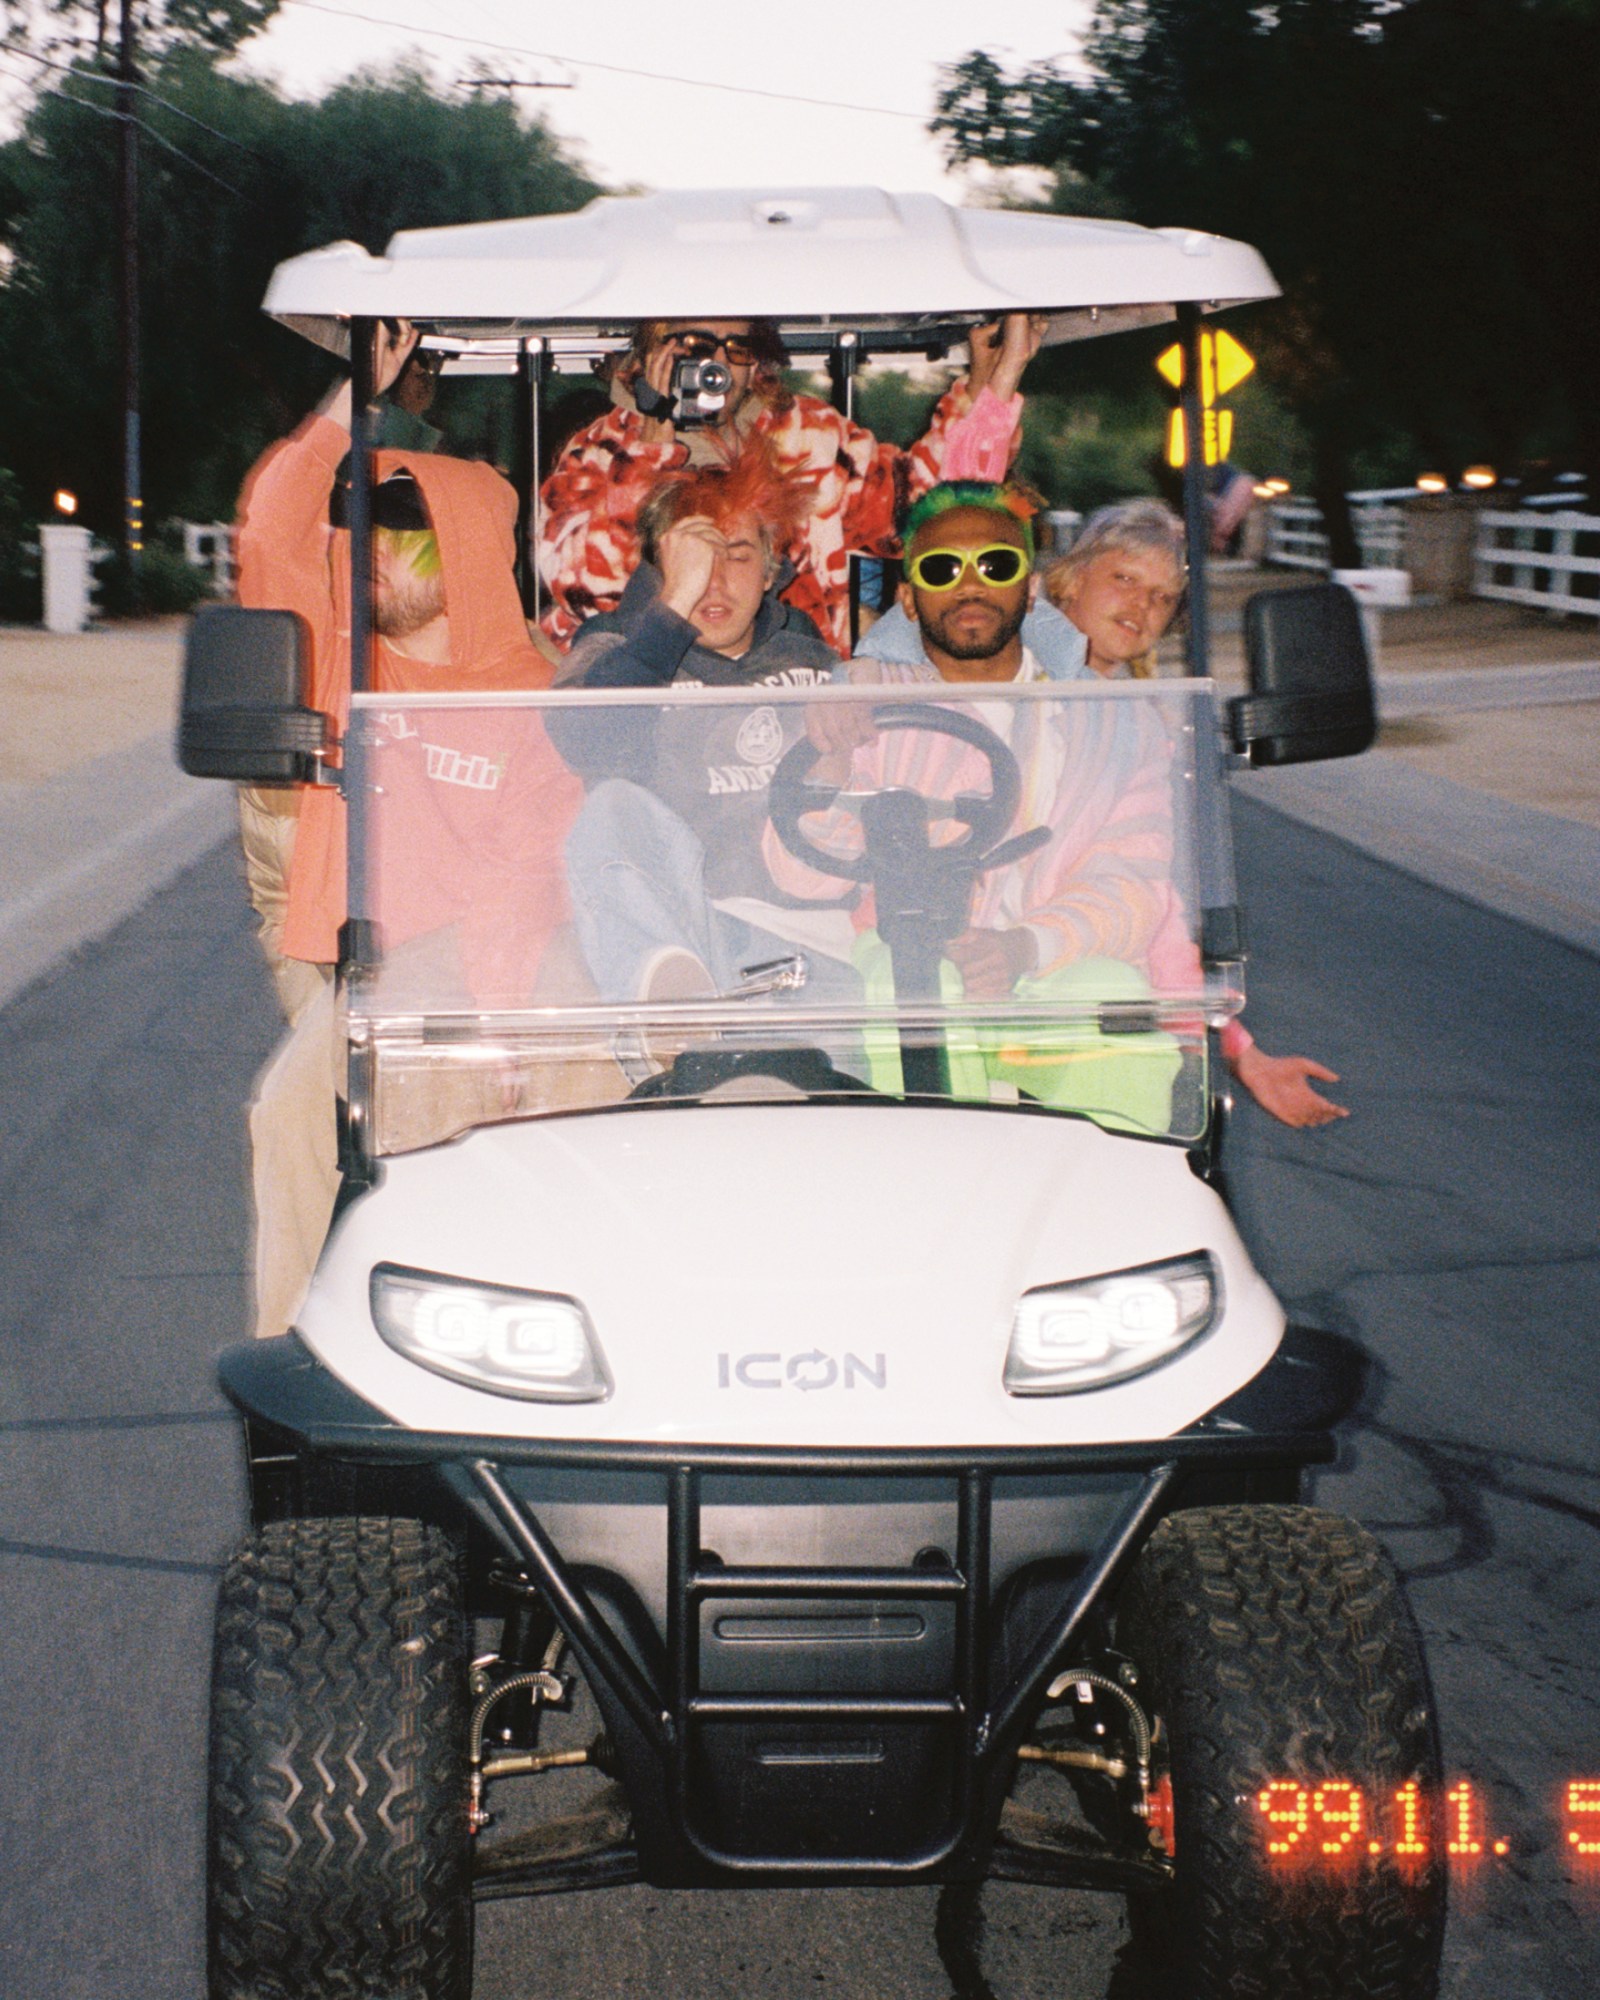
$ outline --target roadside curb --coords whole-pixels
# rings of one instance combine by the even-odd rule
[[[1390,720],[1595,701],[1600,699],[1600,662],[1547,662],[1534,664],[1380,673],[1375,680],[1380,717]]]
[[[1600,958],[1600,830],[1415,770],[1394,755],[1374,749],[1357,758],[1324,765],[1235,773],[1232,782],[1242,797],[1327,834],[1414,877]]]
[[[38,783],[0,783],[0,1005],[4,1005],[73,951],[102,937],[226,837],[236,826],[233,787],[187,777],[175,764],[171,731],[166,731]]]

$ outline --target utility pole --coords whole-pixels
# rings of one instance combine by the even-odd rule
[[[121,0],[117,103],[119,120],[119,297],[121,334],[123,434],[123,504],[122,541],[133,590],[137,596],[143,546],[143,512],[140,425],[140,360],[138,258],[138,160],[134,86],[136,82],[134,0]]]
[[[503,89],[509,94],[517,90],[568,90],[576,87],[572,81],[525,80],[508,77],[497,77],[486,75],[476,75],[463,80],[462,87],[472,91]]]

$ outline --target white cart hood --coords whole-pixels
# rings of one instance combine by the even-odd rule
[[[412,1429],[530,1437],[758,1445],[951,1447],[1158,1439],[1191,1423],[1254,1375],[1277,1347],[1284,1316],[1251,1265],[1219,1199],[1195,1177],[1181,1148],[1112,1136],[1078,1120],[988,1109],[800,1104],[634,1108],[484,1129],[453,1145],[388,1161],[381,1186],[352,1207],[330,1242],[298,1324],[307,1345],[361,1396]],[[616,1384],[609,1402],[581,1405],[538,1404],[463,1387],[413,1365],[382,1343],[369,1316],[369,1273],[384,1260],[454,1277],[572,1295],[585,1304]],[[1016,1398],[1000,1379],[1018,1296],[1028,1288],[1132,1267],[1209,1248],[1222,1278],[1223,1313],[1211,1332],[1168,1364],[1132,1381],[1081,1394]]]

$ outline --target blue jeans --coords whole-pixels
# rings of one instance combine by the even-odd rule
[[[685,821],[645,787],[614,778],[592,788],[565,845],[567,874],[578,941],[603,1000],[624,1003],[638,1000],[644,972],[653,955],[667,946],[688,950],[701,960],[719,991],[729,992],[746,966],[795,954],[798,947],[775,934],[716,909],[706,891],[704,846]],[[799,1002],[859,998],[862,984],[851,966],[808,951],[808,981],[797,997]]]

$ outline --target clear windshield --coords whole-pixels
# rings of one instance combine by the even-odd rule
[[[1034,1106],[1154,1138],[1198,1137],[1207,1108],[1206,1031],[1242,1004],[1234,968],[1204,970],[1198,945],[1201,908],[1231,898],[1206,683],[1069,683],[997,690],[923,686],[357,698],[350,763],[363,803],[352,813],[353,907],[374,923],[376,963],[349,983],[349,1027],[376,1151],[403,1151],[488,1122],[634,1102],[835,1096]]]

